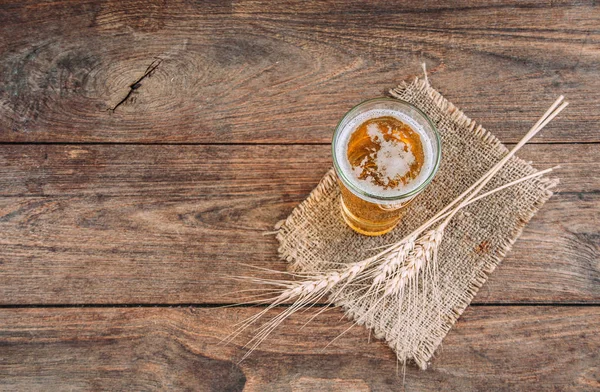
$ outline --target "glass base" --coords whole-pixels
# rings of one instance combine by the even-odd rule
[[[340,198],[340,204],[342,216],[347,225],[357,233],[369,236],[377,236],[385,234],[391,231],[399,222],[400,218],[395,219],[385,222],[375,222],[359,218],[353,214],[345,205],[343,198]]]

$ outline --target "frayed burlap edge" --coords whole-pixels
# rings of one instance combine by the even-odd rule
[[[487,260],[481,269],[469,285],[466,298],[459,303],[447,317],[442,327],[442,333],[434,339],[425,342],[418,352],[413,352],[411,357],[397,358],[404,363],[412,359],[422,369],[426,369],[436,350],[440,345],[442,340],[465,310],[489,276],[507,255],[529,221],[553,194],[552,190],[559,183],[558,179],[542,177],[537,180],[538,186],[542,193],[529,209],[523,211],[519,218],[519,222],[508,236],[502,239],[500,249]],[[302,269],[292,249],[285,247],[286,229],[294,226],[302,221],[307,209],[325,199],[325,194],[337,180],[335,172],[332,167],[326,173],[322,179],[305,200],[298,205],[286,219],[278,222],[275,228],[278,232],[276,237],[280,243],[278,250],[281,258],[290,263],[289,270],[296,271]],[[427,79],[415,78],[413,83],[421,92],[425,91],[434,100],[434,104],[458,126],[465,127],[472,131],[484,142],[499,152],[505,153],[509,150],[492,134],[467,116],[438,92],[430,86]],[[389,346],[394,350],[393,342],[387,341],[385,331],[375,326],[372,331],[377,338],[386,340]],[[345,314],[348,318],[356,320],[356,315],[341,301],[336,301],[335,305],[344,309]],[[394,98],[400,98],[399,93],[410,86],[404,82],[396,88],[389,91]],[[530,165],[525,161],[515,156],[510,159],[524,165]]]
[[[333,167],[332,166],[325,174],[319,183],[311,192],[307,198],[299,204],[285,220],[281,220],[275,225],[275,229],[278,230],[276,237],[280,244],[278,251],[280,257],[290,263],[288,268],[291,272],[295,272],[301,269],[299,266],[299,261],[293,253],[284,247],[285,235],[285,227],[294,226],[297,222],[301,221],[302,217],[311,206],[320,202],[324,198],[324,194],[331,186],[335,184],[337,180],[337,176]]]

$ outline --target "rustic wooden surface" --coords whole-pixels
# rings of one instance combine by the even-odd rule
[[[319,317],[302,329],[307,317],[314,313],[292,317],[286,328],[276,331],[268,342],[246,360],[237,364],[245,351],[238,345],[224,345],[220,343],[232,330],[232,324],[256,313],[251,309],[162,308],[0,309],[0,333],[5,341],[0,369],[4,377],[3,386],[6,390],[21,388],[47,390],[47,385],[60,385],[62,390],[87,389],[130,390],[197,390],[238,391],[244,389],[250,391],[375,391],[399,389],[403,376],[391,350],[382,341],[368,340],[368,333],[358,326],[352,329],[326,349],[321,349],[348,328],[348,323],[340,322],[341,313],[334,310]],[[449,335],[427,372],[408,365],[404,378],[406,390],[428,391],[451,390],[547,390],[577,391],[599,389],[600,365],[600,315],[595,308],[582,306],[565,307],[478,306],[469,308]]]
[[[65,390],[247,390],[251,391],[522,390],[583,391],[600,389],[600,63],[600,7],[593,1],[396,2],[386,1],[265,2],[259,1],[4,1],[0,1],[0,391]],[[300,330],[312,313],[298,314],[253,355],[239,365],[245,336],[228,346],[218,344],[236,322],[260,310],[247,307],[224,309],[215,306],[241,301],[241,294],[225,295],[251,286],[221,278],[223,274],[261,274],[239,263],[286,269],[276,254],[277,241],[266,233],[304,199],[332,163],[328,145],[336,123],[346,110],[363,99],[382,95],[397,83],[420,73],[420,62],[427,62],[433,86],[506,143],[514,143],[558,94],[565,94],[572,105],[519,154],[541,168],[561,164],[559,192],[544,206],[447,337],[427,372],[408,366],[404,378],[390,349],[357,326],[323,350],[348,325],[334,309]]]

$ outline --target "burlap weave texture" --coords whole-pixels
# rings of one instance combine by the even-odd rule
[[[431,184],[410,204],[403,220],[391,233],[378,237],[368,237],[357,234],[346,226],[341,216],[339,204],[340,192],[333,169],[329,170],[307,199],[295,208],[279,229],[279,255],[291,263],[291,269],[309,272],[329,271],[339,268],[340,263],[350,263],[362,260],[376,253],[373,248],[397,242],[450,202],[479,178],[508,152],[505,146],[487,131],[466,116],[429,85],[428,80],[416,79],[411,84],[405,83],[390,92],[392,96],[418,106],[436,125],[442,138],[442,162],[438,173]],[[446,230],[439,252],[439,296],[437,300],[427,301],[416,308],[399,307],[392,300],[381,303],[373,313],[363,317],[366,305],[353,288],[347,288],[348,296],[335,303],[343,308],[349,317],[372,329],[375,336],[386,341],[401,361],[413,360],[420,368],[426,368],[437,347],[491,273],[504,257],[528,221],[552,194],[550,190],[558,181],[545,178],[537,178],[506,189],[467,207],[453,219]],[[514,156],[485,188],[491,189],[536,171],[531,165]]]

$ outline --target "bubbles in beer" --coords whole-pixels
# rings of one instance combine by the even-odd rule
[[[407,184],[419,175],[423,162],[423,149],[419,135],[407,125],[392,116],[386,116],[367,120],[352,133],[349,140],[347,150],[347,156],[356,178],[363,181],[367,181],[384,189],[394,189]]]
[[[394,196],[407,193],[416,188],[426,179],[432,168],[432,148],[431,143],[426,134],[416,122],[404,114],[388,109],[379,109],[363,113],[352,120],[344,127],[341,137],[344,141],[338,144],[336,153],[341,163],[343,173],[362,190],[377,196]]]

